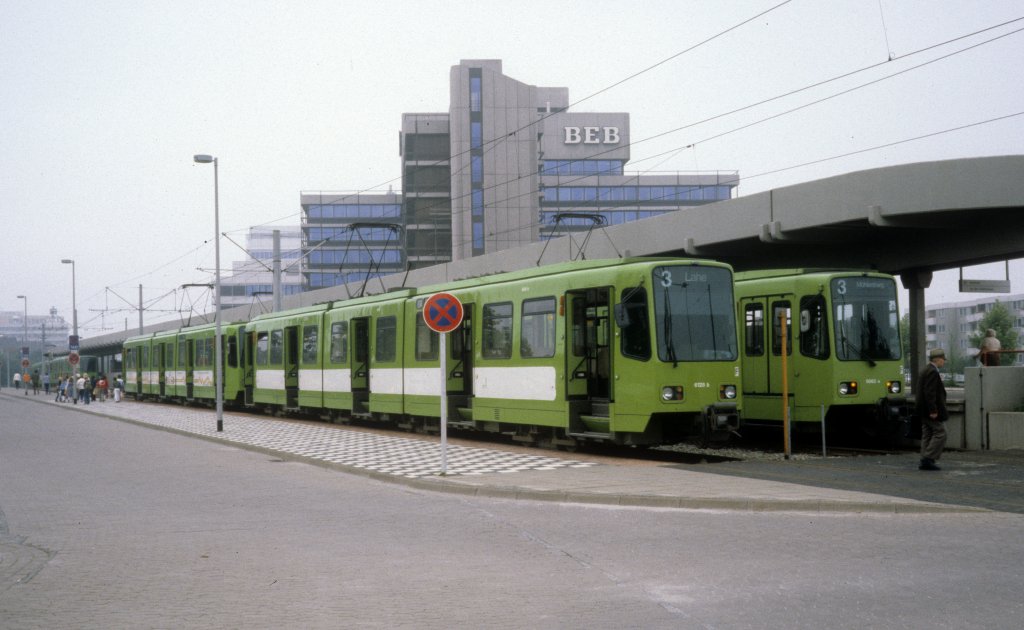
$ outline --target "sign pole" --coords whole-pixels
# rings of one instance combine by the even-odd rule
[[[447,426],[448,412],[447,389],[447,360],[446,341],[447,333],[458,328],[462,321],[464,313],[462,305],[458,298],[448,293],[438,293],[426,299],[422,307],[422,316],[427,327],[439,335],[439,349],[440,387],[439,391],[440,413],[441,459],[441,476],[447,475]]]
[[[447,386],[446,343],[447,333],[439,333],[440,373],[440,428],[441,450],[441,476],[447,475],[447,423],[448,415],[446,390]]]

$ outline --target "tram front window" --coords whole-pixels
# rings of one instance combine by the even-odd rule
[[[901,358],[901,348],[899,332],[899,318],[895,282],[889,278],[857,277],[834,278],[831,282],[832,301],[835,317],[836,356],[841,360],[856,361],[893,360]]]
[[[725,268],[677,265],[656,267],[653,272],[653,287],[658,356],[664,362],[735,360],[738,355],[731,272]]]

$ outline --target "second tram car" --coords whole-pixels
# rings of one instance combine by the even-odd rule
[[[863,271],[826,271],[793,269],[736,273],[737,310],[741,328],[744,410],[746,423],[780,424],[783,419],[782,390],[782,332],[785,325],[790,418],[796,430],[819,430],[824,410],[827,430],[849,430],[873,436],[896,437],[905,427],[909,414],[904,390],[896,283],[891,275]]]

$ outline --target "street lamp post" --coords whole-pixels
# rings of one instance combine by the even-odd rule
[[[27,296],[23,295],[20,295],[16,297],[23,300],[24,304],[23,329],[24,329],[23,336],[23,342],[25,346],[28,346],[28,333],[27,310]]]
[[[73,308],[73,335],[77,340],[78,335],[77,316],[76,285],[75,261],[72,259],[63,259],[60,261],[64,264],[71,264],[72,268]]]
[[[214,156],[202,154],[195,154],[194,163],[213,163],[214,167],[215,211],[215,363],[215,392],[217,427],[218,432],[223,431],[223,360],[221,314],[221,282],[220,269],[219,192],[218,159]]]

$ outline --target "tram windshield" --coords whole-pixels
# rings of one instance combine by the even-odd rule
[[[844,277],[831,280],[832,301],[835,317],[836,354],[840,360],[855,361],[895,360],[901,358],[901,347],[895,281],[890,278],[860,277]]]
[[[664,362],[735,360],[738,356],[731,272],[726,268],[685,265],[655,267],[653,271],[653,286],[658,357]]]

